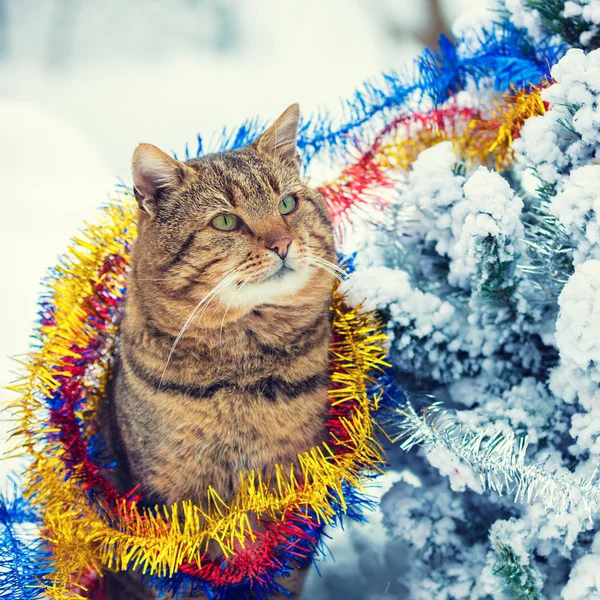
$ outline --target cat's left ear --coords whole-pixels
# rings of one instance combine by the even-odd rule
[[[189,167],[166,154],[158,148],[150,144],[141,144],[135,149],[132,160],[132,171],[135,197],[141,210],[154,217],[159,209],[159,205],[167,200],[169,193],[177,189],[183,182],[186,172],[191,171]]]
[[[255,143],[257,150],[279,160],[285,164],[292,165],[299,169],[300,167],[300,159],[297,149],[297,135],[300,116],[299,105],[296,103],[287,108],[282,114],[261,136]]]

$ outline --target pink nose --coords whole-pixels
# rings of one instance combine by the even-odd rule
[[[290,244],[291,245],[292,241],[289,237],[285,237],[274,241],[270,243],[271,244],[266,247],[276,252],[283,261],[287,255]]]

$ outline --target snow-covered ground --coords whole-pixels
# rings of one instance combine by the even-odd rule
[[[139,2],[55,2],[48,0],[9,0],[0,5],[0,172],[2,183],[2,216],[0,220],[0,385],[10,384],[18,365],[7,358],[26,352],[33,322],[40,279],[82,223],[105,200],[119,177],[129,183],[129,159],[138,142],[150,142],[177,153],[200,132],[209,137],[226,125],[235,125],[251,115],[271,119],[296,100],[306,114],[325,106],[334,113],[360,82],[388,69],[400,67],[420,50],[419,43],[409,38],[401,43],[390,41],[376,16],[375,3],[365,0],[287,0]],[[338,570],[328,562],[333,579],[310,580],[311,598],[346,597],[354,579],[341,575],[355,570],[356,557],[375,544],[382,531],[376,514],[373,526],[346,538],[335,532],[331,547],[336,550]],[[381,5],[409,30],[424,22],[427,1],[395,2],[382,0]],[[450,21],[472,8],[482,9],[479,0],[448,0],[443,4]],[[403,597],[392,579],[378,582],[376,591],[387,598]],[[359,577],[382,577],[378,557],[371,557]],[[0,475],[18,467],[15,462],[0,463]],[[0,445],[4,445],[8,422],[0,423]],[[2,389],[0,399],[8,401],[12,394]]]

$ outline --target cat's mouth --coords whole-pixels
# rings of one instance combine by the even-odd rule
[[[238,292],[231,298],[230,292],[224,292],[224,302],[228,304],[241,307],[258,306],[265,303],[276,304],[280,298],[287,298],[289,302],[289,296],[298,292],[307,282],[311,273],[310,269],[300,268],[295,268],[287,262],[282,261],[276,270],[260,281],[248,282],[248,285],[240,286]]]
[[[274,273],[269,276],[263,280],[263,283],[268,282],[278,281],[284,278],[288,274],[295,270],[285,264],[282,264],[280,268]]]

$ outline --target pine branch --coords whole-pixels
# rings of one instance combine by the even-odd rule
[[[400,431],[393,441],[401,441],[401,449],[408,451],[417,444],[428,450],[444,450],[457,459],[467,464],[479,475],[483,488],[501,494],[515,494],[515,502],[530,503],[539,500],[549,509],[559,512],[578,511],[582,506],[590,518],[600,510],[600,486],[595,483],[596,471],[586,480],[578,481],[573,477],[546,470],[544,463],[531,463],[526,460],[526,455],[529,442],[527,436],[516,441],[514,434],[506,435],[502,432],[490,433],[487,429],[479,432],[473,431],[450,416],[440,403],[434,403],[419,414],[409,402],[401,409],[396,409],[399,417],[394,424]]]
[[[543,600],[542,596],[539,592],[535,576],[531,568],[526,565],[522,565],[511,547],[496,540],[494,547],[497,555],[497,559],[493,569],[493,573],[504,581],[506,591],[510,597],[522,600]]]
[[[514,318],[514,303],[513,294],[516,288],[516,283],[514,277],[516,263],[512,260],[502,260],[503,252],[503,240],[497,236],[487,235],[476,240],[476,254],[478,258],[478,270],[475,278],[471,305],[478,308],[481,312],[485,322],[496,322],[500,309],[505,309],[504,321]]]
[[[525,237],[524,241],[527,247],[527,260],[517,265],[517,269],[528,277],[535,285],[553,298],[557,298],[574,269],[572,256],[573,248],[573,242],[564,227],[550,209],[551,200],[556,194],[556,185],[545,182],[540,179],[540,184],[537,190],[538,197],[524,216],[523,224],[525,229]]]
[[[565,6],[565,0],[524,0],[524,7],[532,11],[537,11],[543,24],[544,29],[549,33],[558,35],[563,39],[571,46],[578,47],[582,47],[581,38],[582,34],[592,30],[594,25],[579,17],[565,17],[563,14]],[[600,33],[595,32],[586,45],[592,48],[597,47],[600,43]]]

